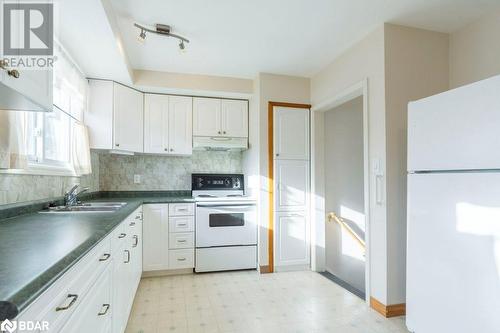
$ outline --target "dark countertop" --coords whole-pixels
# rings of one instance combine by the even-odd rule
[[[193,198],[186,196],[142,196],[138,197],[118,196],[105,196],[107,197],[88,201],[113,201],[128,202],[125,206],[115,212],[109,213],[40,213],[36,212],[0,220],[0,321],[13,315],[8,316],[5,312],[9,312],[14,308],[21,312],[34,300],[98,243],[102,240],[129,215],[142,204],[158,203],[194,202]]]

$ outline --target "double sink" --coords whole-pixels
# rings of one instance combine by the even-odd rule
[[[71,213],[100,212],[114,212],[118,210],[127,204],[126,202],[90,202],[88,203],[80,203],[76,205],[66,206],[60,206],[50,207],[46,210],[42,211],[42,213]]]

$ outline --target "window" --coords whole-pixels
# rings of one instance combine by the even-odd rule
[[[71,127],[72,117],[57,109],[50,113],[27,113],[27,148],[29,165],[29,169],[52,168],[56,168],[64,170],[68,172],[72,172],[71,157]]]

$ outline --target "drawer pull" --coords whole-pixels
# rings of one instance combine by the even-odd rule
[[[129,250],[125,250],[125,253],[127,253],[127,257],[126,261],[123,262],[125,263],[130,263],[130,252]]]
[[[117,237],[121,239],[125,237],[126,237],[126,233],[119,233],[121,234]]]
[[[180,223],[176,225],[179,227],[185,227],[188,225],[185,223]]]
[[[134,218],[137,220],[141,220],[142,218],[142,216],[140,215],[138,215]]]
[[[73,306],[76,301],[77,301],[78,297],[78,295],[74,294],[68,294],[67,297],[68,299],[71,298],[71,300],[69,304],[65,306],[60,307],[56,307],[55,311],[61,311],[66,310]]]
[[[178,258],[177,261],[186,261],[186,258]]]
[[[178,211],[188,211],[188,209],[186,208],[177,208]]]
[[[134,222],[132,222],[128,225],[131,226],[135,226],[136,223]]]
[[[177,240],[178,243],[184,243],[188,240],[184,239],[180,239],[182,240]]]
[[[108,253],[106,253],[98,260],[102,262],[107,260],[109,259],[111,255]]]
[[[106,315],[110,307],[110,304],[103,304],[103,310],[100,310],[102,311],[98,313],[98,316],[101,316]]]
[[[136,235],[134,235],[133,238],[135,241],[133,245],[133,247],[137,247],[138,243],[138,236]]]

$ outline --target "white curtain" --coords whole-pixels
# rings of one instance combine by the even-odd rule
[[[27,144],[26,140],[27,132],[26,112],[0,110],[0,169],[23,169],[27,167]]]
[[[59,42],[55,41],[54,46],[54,53],[57,59],[54,64],[53,100],[53,104],[79,121],[83,121],[83,115],[87,106],[88,82],[85,76],[70,56]]]
[[[78,175],[83,175],[92,173],[91,163],[91,159],[89,145],[89,140],[87,128],[84,124],[74,120],[72,130],[72,161],[75,173]]]

